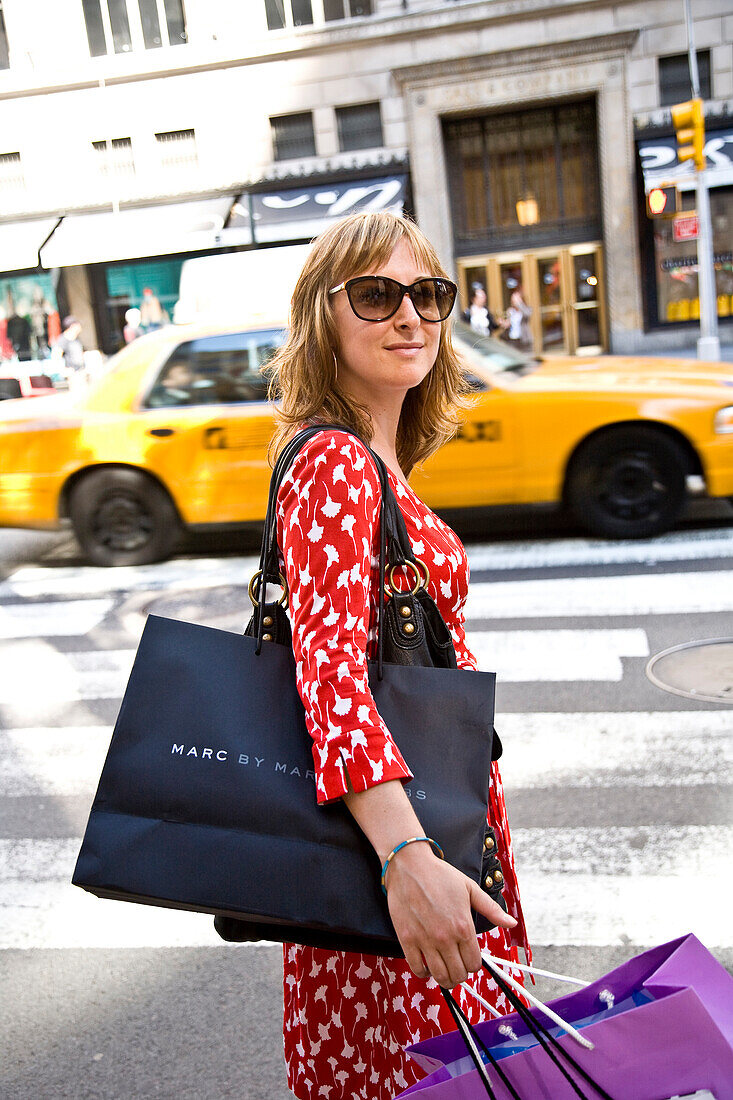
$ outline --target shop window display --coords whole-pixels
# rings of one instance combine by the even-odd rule
[[[126,322],[125,314],[132,308],[140,311],[141,316],[137,327],[140,333],[151,331],[169,322],[173,314],[173,308],[179,296],[180,276],[183,260],[161,260],[130,264],[120,264],[107,267],[105,275],[107,296],[107,322],[111,343],[111,350],[122,347],[125,342],[123,332]]]
[[[49,358],[51,347],[60,334],[60,323],[57,300],[50,274],[31,275],[0,279],[0,358],[5,361],[17,359],[22,362]]]
[[[654,223],[654,247],[657,300],[657,321],[662,324],[699,320],[697,240],[675,240],[674,219],[656,219]],[[710,199],[718,315],[722,319],[733,315],[733,188],[716,188],[710,192]],[[694,192],[684,195],[684,212],[694,212]]]

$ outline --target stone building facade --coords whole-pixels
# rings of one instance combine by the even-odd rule
[[[340,214],[363,208],[409,209],[434,242],[445,265],[458,278],[463,306],[477,282],[487,290],[492,311],[501,315],[518,289],[531,309],[526,338],[536,352],[660,352],[694,344],[697,334],[695,243],[671,222],[652,222],[646,217],[645,190],[663,178],[680,182],[683,210],[694,207],[692,174],[676,157],[669,105],[690,95],[683,66],[686,42],[682,0],[161,0],[60,0],[39,10],[24,0],[0,0],[0,300],[1,323],[25,309],[33,330],[32,353],[42,350],[41,313],[49,336],[52,312],[74,311],[84,322],[85,340],[111,351],[120,344],[123,314],[149,287],[171,315],[183,262],[190,256],[303,242]],[[691,0],[705,102],[719,310],[723,339],[733,311],[733,20],[729,0]]]

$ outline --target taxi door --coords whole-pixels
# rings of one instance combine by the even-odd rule
[[[463,422],[456,436],[427,461],[421,469],[416,469],[410,479],[411,485],[430,507],[439,509],[479,507],[516,502],[520,447],[514,394],[510,388],[476,380],[477,391],[471,401],[471,406],[463,415]]]
[[[281,331],[272,329],[200,337],[180,344],[167,360],[143,402],[145,465],[169,487],[186,524],[223,524],[262,520],[265,514],[270,473],[266,450],[273,431],[272,405],[267,401],[267,381],[259,372],[285,337]]]

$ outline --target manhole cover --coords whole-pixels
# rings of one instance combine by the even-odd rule
[[[647,677],[658,687],[670,693],[702,701],[733,704],[733,639],[715,639],[687,643],[667,649],[652,658],[646,668]]]

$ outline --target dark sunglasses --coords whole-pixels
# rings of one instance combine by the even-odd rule
[[[457,292],[456,284],[442,277],[424,277],[408,286],[388,277],[376,276],[363,276],[346,281],[331,289],[329,295],[345,289],[352,310],[357,317],[366,321],[384,321],[394,316],[407,293],[418,315],[426,322],[439,322],[447,319],[453,307]]]

